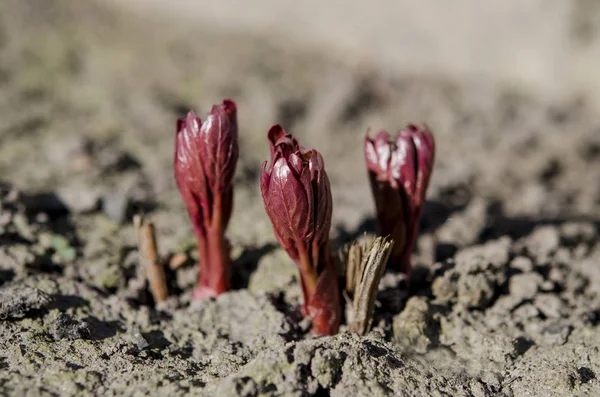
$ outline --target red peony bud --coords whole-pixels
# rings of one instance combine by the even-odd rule
[[[231,273],[228,241],[224,234],[232,212],[233,200],[233,187],[232,182],[238,157],[238,128],[235,102],[225,99],[222,105],[214,105],[204,124],[191,110],[185,118],[177,120],[174,167],[175,179],[193,224],[198,241],[199,261],[199,283],[194,292],[194,299],[201,299],[211,296],[215,296],[229,289]]]
[[[321,335],[337,334],[341,318],[341,312],[336,272],[330,251],[329,240],[332,212],[332,199],[329,180],[325,171],[322,156],[318,151],[304,149],[292,135],[285,132],[281,126],[275,124],[268,133],[271,151],[271,162],[268,168],[266,160],[263,165],[260,184],[266,211],[272,223],[275,235],[281,246],[298,266],[304,297],[303,311],[313,319],[313,333]]]
[[[420,129],[414,125],[410,125],[393,137],[385,131],[378,132],[374,140],[366,136],[364,149],[367,166],[377,211],[378,233],[383,236],[389,235],[395,242],[390,258],[391,266],[407,274],[410,274],[410,258],[418,232],[419,221],[422,214],[425,196],[432,170],[435,152],[435,144],[433,136],[427,127]]]

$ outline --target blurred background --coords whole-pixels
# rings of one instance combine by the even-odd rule
[[[241,152],[237,175],[236,208],[231,229],[232,239],[248,245],[273,240],[257,187],[260,165],[269,153],[264,134],[273,123],[281,123],[305,145],[322,151],[333,186],[336,231],[353,235],[368,226],[373,210],[362,156],[362,141],[367,128],[397,130],[409,122],[427,122],[437,136],[438,152],[423,228],[444,237],[443,221],[463,222],[466,230],[458,246],[482,237],[467,235],[470,221],[521,229],[524,223],[498,222],[504,219],[545,219],[600,216],[600,72],[600,2],[595,0],[415,1],[403,0],[344,1],[238,0],[208,1],[178,0],[3,0],[0,4],[0,178],[29,192],[53,192],[72,213],[102,213],[117,224],[126,223],[135,210],[154,211],[162,233],[174,242],[191,232],[173,181],[171,168],[175,120],[191,108],[203,116],[213,104],[231,96],[239,105]],[[245,233],[249,226],[257,233]]]
[[[214,2],[200,2],[192,0],[109,0],[137,12],[157,13],[187,20],[207,28],[262,35],[276,41],[293,40],[298,44],[317,47],[351,62],[369,62],[388,72],[408,72],[420,74],[441,74],[455,78],[483,79],[511,84],[522,88],[557,94],[580,92],[598,98],[600,83],[597,67],[600,60],[600,46],[597,41],[598,22],[600,18],[600,4],[593,0],[535,0],[524,3],[518,0],[494,1],[460,0],[451,2],[437,1],[416,2],[408,0],[377,0],[370,2],[334,0],[326,1],[261,0],[250,5],[243,0],[229,0]]]

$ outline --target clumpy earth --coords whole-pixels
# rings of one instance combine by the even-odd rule
[[[320,52],[240,34],[226,34],[172,21],[151,20],[123,14],[93,3],[58,0],[8,0],[0,3],[0,316],[0,394],[11,396],[197,395],[202,396],[600,396],[600,120],[585,98],[541,98],[514,88],[469,81],[452,81],[433,75],[381,74],[367,64],[353,66]],[[437,137],[437,159],[416,249],[410,291],[401,276],[385,274],[380,287],[373,331],[364,338],[344,331],[332,337],[311,338],[297,308],[302,296],[293,264],[277,246],[261,202],[258,184],[261,161],[268,156],[265,134],[271,124],[280,122],[307,146],[319,148],[325,159],[335,201],[332,237],[337,246],[374,230],[373,207],[361,153],[365,129],[398,129],[408,122],[426,121]],[[225,97],[233,97],[239,105],[241,152],[236,179],[235,211],[228,233],[234,247],[234,290],[213,300],[189,304],[196,275],[191,227],[173,181],[171,168],[174,120],[192,107],[201,114]],[[155,220],[161,255],[189,254],[187,264],[167,272],[171,297],[155,306],[140,268],[130,218],[140,211]]]

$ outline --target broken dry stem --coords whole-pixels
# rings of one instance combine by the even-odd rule
[[[352,291],[354,291],[353,302],[353,313],[352,320],[349,325],[350,331],[363,335],[369,331],[372,323],[377,291],[393,246],[393,241],[386,237],[377,237],[370,245],[368,249],[359,242],[354,243],[350,248],[348,257],[349,261],[348,271],[352,272],[351,279],[346,278],[353,283]],[[359,256],[362,256],[362,260],[357,260]]]
[[[345,271],[346,279],[346,291],[349,296],[354,296],[355,290],[362,274],[362,260],[367,247],[363,240],[359,242],[358,240],[346,246],[342,254],[346,267]],[[367,237],[364,235],[363,239]]]
[[[140,260],[140,264],[145,270],[149,283],[151,293],[156,303],[166,300],[168,296],[168,291],[164,269],[160,260],[158,253],[155,231],[153,223],[145,219],[140,215],[134,216],[134,224]]]

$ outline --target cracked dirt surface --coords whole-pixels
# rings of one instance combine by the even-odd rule
[[[382,75],[374,69],[347,65],[322,53],[271,44],[263,39],[223,35],[189,25],[165,26],[160,21],[124,14],[87,2],[11,0],[0,3],[0,334],[0,394],[12,396],[99,395],[300,396],[531,396],[600,395],[600,121],[586,98],[543,98],[506,87],[447,80],[438,76]],[[381,283],[374,331],[362,338],[343,331],[337,336],[314,339],[306,335],[310,325],[301,320],[297,309],[301,294],[294,266],[276,244],[258,192],[259,166],[269,151],[264,137],[271,123],[280,122],[303,142],[323,152],[334,195],[334,239],[338,245],[373,230],[373,207],[362,157],[362,140],[367,127],[397,129],[409,121],[427,121],[437,137],[438,155],[415,255],[411,294],[404,280],[388,273]],[[234,246],[235,290],[216,299],[190,306],[191,290],[196,277],[193,261],[168,274],[171,298],[155,307],[138,270],[131,215],[145,210],[156,222],[161,253],[186,252],[195,257],[190,225],[173,181],[171,168],[174,119],[189,107],[203,113],[227,95],[235,98],[239,107],[241,145],[234,214],[228,234]]]

